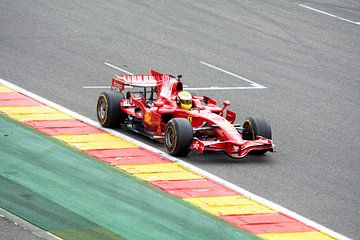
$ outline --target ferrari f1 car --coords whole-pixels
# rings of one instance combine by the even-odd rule
[[[97,117],[100,123],[104,127],[112,128],[123,127],[142,134],[159,141],[164,142],[169,154],[176,156],[186,156],[192,149],[201,154],[205,151],[222,151],[234,158],[242,158],[250,152],[257,154],[263,154],[268,151],[273,151],[273,145],[271,129],[267,121],[261,117],[247,117],[242,125],[235,124],[236,113],[230,110],[224,110],[230,105],[230,101],[224,101],[222,108],[218,105],[216,100],[206,96],[202,96],[193,91],[184,91],[181,75],[176,77],[151,70],[150,75],[129,75],[117,76],[112,79],[111,91],[103,92],[99,95],[97,103]]]

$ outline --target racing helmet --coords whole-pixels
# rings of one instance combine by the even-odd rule
[[[188,110],[190,110],[192,106],[192,96],[189,92],[185,91],[182,91],[178,93],[177,100],[178,105],[183,109]]]

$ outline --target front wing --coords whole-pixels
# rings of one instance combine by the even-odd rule
[[[236,158],[242,158],[246,156],[250,151],[261,150],[273,151],[274,146],[272,140],[267,139],[262,137],[257,137],[257,140],[245,140],[241,142],[231,141],[203,141],[195,138],[190,147],[192,149],[202,154],[204,151],[223,151],[231,157]]]

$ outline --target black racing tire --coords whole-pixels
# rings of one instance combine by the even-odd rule
[[[261,136],[271,140],[272,138],[272,133],[270,125],[266,120],[265,118],[257,116],[251,116],[246,118],[243,124],[244,129],[242,133],[242,138],[245,140],[255,140],[257,136]],[[255,151],[251,151],[251,153],[257,155],[261,155],[267,152],[269,150],[253,150]]]
[[[184,118],[172,118],[167,124],[165,132],[165,145],[169,153],[174,156],[186,156],[190,151],[190,146],[193,140],[193,131],[192,126],[188,120]]]
[[[119,127],[121,123],[123,123],[127,116],[122,110],[121,112],[120,104],[120,100],[124,99],[125,97],[123,93],[115,91],[111,91],[109,92],[103,92],[99,95],[97,103],[97,117],[100,124],[104,127],[110,128],[114,128]]]

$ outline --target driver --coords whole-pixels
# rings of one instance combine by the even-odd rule
[[[183,109],[186,110],[190,110],[192,106],[192,96],[189,92],[185,91],[181,91],[182,92],[179,92],[176,100],[177,104]]]

